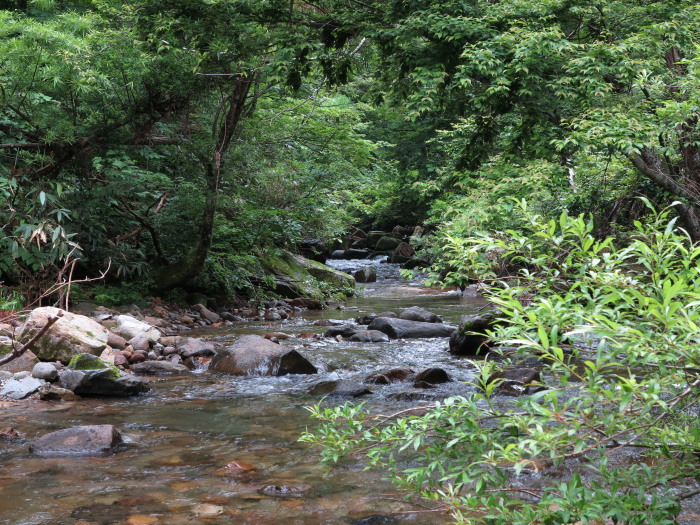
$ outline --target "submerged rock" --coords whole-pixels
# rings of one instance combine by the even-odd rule
[[[450,326],[438,323],[430,323],[401,319],[382,317],[378,317],[372,321],[368,328],[371,330],[378,330],[387,334],[390,338],[395,339],[425,338],[448,337],[455,331],[455,327]]]
[[[437,384],[446,383],[451,381],[451,379],[445,370],[438,368],[430,368],[418,374],[415,378],[415,383],[423,382],[432,385]]]
[[[116,447],[122,443],[122,437],[115,427],[111,425],[86,425],[61,430],[47,434],[36,440],[30,447],[30,453],[43,457],[103,456],[113,452]]]
[[[256,335],[249,335],[241,338],[233,345],[218,353],[213,359],[209,368],[210,371],[229,375],[250,376],[281,376],[289,374],[314,374],[318,371],[310,362],[295,350],[287,348]]]
[[[36,342],[32,350],[41,361],[54,361],[59,360],[65,364],[76,354],[85,353],[99,356],[107,346],[108,334],[107,329],[94,320],[84,316],[64,311],[62,317],[50,327],[48,331]],[[41,307],[33,310],[19,332],[17,339],[21,343],[26,343],[45,326],[48,321],[49,317],[55,317],[62,310],[52,307]]]

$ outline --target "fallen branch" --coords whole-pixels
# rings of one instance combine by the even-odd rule
[[[34,346],[34,345],[50,328],[54,324],[64,315],[62,311],[59,310],[55,317],[49,317],[46,324],[26,343],[19,348],[13,348],[12,352],[6,356],[0,359],[0,366],[6,364],[19,357]]]

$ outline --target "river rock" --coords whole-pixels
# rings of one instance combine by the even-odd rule
[[[41,457],[70,457],[103,456],[113,452],[116,447],[122,443],[121,434],[111,425],[85,425],[65,429],[47,434],[36,440],[30,447],[30,452]]]
[[[117,349],[124,349],[128,344],[126,339],[119,335],[111,331],[108,331],[108,338],[107,342],[110,347]]]
[[[382,236],[377,242],[375,246],[375,250],[379,252],[392,251],[396,249],[402,242],[400,239],[390,236]]]
[[[62,316],[35,344],[32,350],[41,361],[60,361],[66,364],[74,354],[84,353],[99,355],[107,346],[107,329],[94,320],[84,316],[64,311]],[[21,343],[26,343],[45,326],[49,317],[54,317],[62,310],[52,307],[41,307],[33,310],[19,332],[17,339]]]
[[[407,243],[401,242],[394,250],[390,257],[389,262],[397,264],[403,264],[407,262],[412,258],[416,251]]]
[[[375,266],[366,266],[356,271],[353,275],[357,283],[365,283],[376,282],[377,278],[377,274]]]
[[[12,379],[7,381],[0,390],[0,397],[8,397],[14,399],[23,399],[30,396],[40,388],[46,381],[31,377],[26,377],[21,379]]]
[[[45,383],[38,389],[38,393],[41,400],[50,401],[58,400],[69,401],[75,400],[80,398],[75,393],[69,390],[50,383]]]
[[[213,342],[205,341],[194,338],[181,338],[176,344],[176,348],[178,353],[185,358],[192,357],[210,357],[216,355],[215,345]]]
[[[369,330],[378,330],[387,334],[390,338],[395,339],[432,338],[441,337],[448,337],[455,331],[455,327],[437,323],[428,323],[401,319],[378,317],[368,327]]]
[[[310,310],[323,310],[323,305],[321,301],[317,299],[305,297],[298,297],[300,298],[295,298],[290,302],[291,306],[300,308],[304,308]]]
[[[120,315],[116,317],[117,324],[114,331],[127,340],[129,340],[139,335],[145,336],[148,341],[153,342],[158,341],[161,335],[160,331],[154,327],[129,315]]]
[[[540,381],[540,371],[534,368],[526,367],[510,367],[505,369],[498,371],[489,376],[486,382],[488,384],[500,379],[500,382],[493,393],[499,395],[517,396],[529,393],[532,384]]]
[[[134,350],[139,351],[144,351],[148,352],[150,348],[150,341],[148,337],[144,334],[139,334],[129,340],[128,343]]]
[[[437,384],[446,383],[451,381],[451,379],[445,370],[438,368],[431,368],[419,373],[415,378],[415,383],[423,382],[432,385]]]
[[[389,336],[381,331],[375,330],[359,330],[350,336],[349,340],[355,342],[389,342]]]
[[[131,371],[137,374],[150,375],[181,374],[190,371],[187,367],[183,365],[168,361],[147,361],[135,364],[130,367]]]
[[[67,370],[60,374],[58,384],[61,388],[65,388],[81,396],[127,397],[148,391],[150,389],[147,380],[129,374],[123,375],[115,368],[100,370]]]
[[[194,309],[198,311],[201,317],[211,323],[217,323],[221,321],[221,317],[216,313],[208,309],[202,304],[195,304]]]
[[[399,318],[402,319],[421,322],[434,323],[443,323],[441,317],[420,307],[416,306],[411,307],[406,309],[400,313]]]
[[[373,313],[356,318],[355,322],[360,325],[369,325],[377,316],[377,314]]]
[[[360,384],[353,381],[341,380],[331,380],[329,381],[323,381],[315,385],[309,390],[309,394],[316,395],[338,397],[358,397],[372,393],[372,391]]]
[[[497,320],[500,312],[495,310],[491,310],[481,313],[469,315],[463,317],[458,329],[451,335],[449,343],[449,352],[456,355],[467,355],[474,356],[479,354],[483,355],[488,348],[486,346],[488,339],[483,332],[496,326],[498,322]]]
[[[317,369],[298,352],[267,340],[257,335],[249,335],[241,338],[233,345],[218,353],[213,359],[209,368],[211,371],[231,375],[254,376],[281,376],[289,374],[317,374]]]
[[[349,338],[359,331],[359,329],[356,325],[350,324],[346,324],[338,326],[332,326],[325,332],[324,337],[334,338],[340,335],[344,338]]]
[[[345,259],[365,259],[369,258],[370,254],[369,250],[364,249],[350,248],[344,252],[343,257]]]
[[[37,379],[42,379],[50,382],[55,380],[58,376],[58,371],[53,364],[41,362],[36,364],[33,368],[32,372],[32,376]]]

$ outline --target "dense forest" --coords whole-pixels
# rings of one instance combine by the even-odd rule
[[[493,359],[479,361],[479,392],[468,399],[450,398],[424,413],[381,418],[355,404],[310,408],[322,425],[304,435],[331,462],[359,450],[388,472],[403,490],[437,503],[463,523],[674,523],[684,501],[698,494],[700,428],[698,424],[700,289],[700,7],[691,0],[315,0],[151,0],[6,0],[0,7],[0,310],[16,310],[57,301],[55,284],[74,279],[70,300],[115,306],[159,299],[184,304],[189,296],[210,297],[220,304],[263,301],[284,296],[271,277],[275,262],[289,253],[323,261],[337,247],[347,247],[351,232],[421,226],[409,275],[420,271],[430,285],[461,288],[478,283],[501,317],[484,332]],[[510,362],[534,358],[543,363],[539,389],[506,406],[492,402],[498,371]],[[568,466],[584,462],[592,476],[568,475],[532,488],[518,480],[523,472]],[[634,448],[641,460],[619,467],[613,454]],[[326,288],[329,299],[348,290]]]

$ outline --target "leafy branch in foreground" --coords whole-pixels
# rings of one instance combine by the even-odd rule
[[[473,260],[473,254],[496,250],[522,269],[516,278],[494,282],[488,297],[503,313],[503,325],[488,334],[499,345],[492,352],[508,358],[485,362],[477,390],[468,397],[449,398],[413,415],[401,413],[388,417],[369,413],[363,406],[312,407],[312,415],[323,423],[313,432],[307,432],[301,440],[322,446],[324,461],[337,461],[347,453],[362,453],[372,466],[383,467],[401,489],[447,506],[459,523],[524,524],[600,523],[653,524],[674,523],[683,499],[698,493],[700,430],[697,415],[700,381],[698,343],[700,312],[699,249],[670,217],[670,209],[654,214],[648,224],[635,223],[635,232],[624,247],[617,247],[611,239],[596,240],[591,220],[562,214],[558,220],[545,220],[531,214],[522,202],[523,232],[508,231],[459,242],[456,251],[463,248],[465,260]],[[511,400],[493,396],[496,384],[485,381],[490,374],[512,362],[534,357],[541,363],[542,389],[535,394]]]

